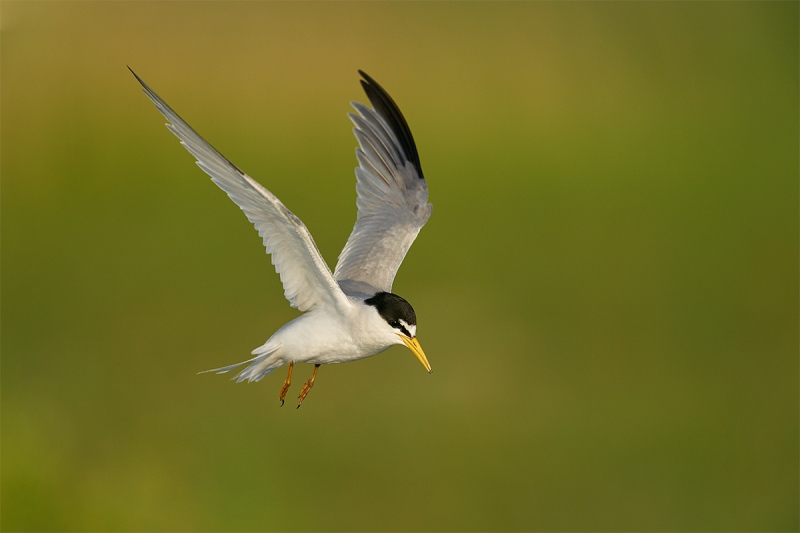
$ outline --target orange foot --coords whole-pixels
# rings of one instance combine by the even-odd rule
[[[311,377],[304,385],[298,397],[298,403],[297,408],[299,408],[312,387],[313,387],[317,372],[320,364],[316,364]]]
[[[284,383],[280,392],[280,401],[281,405],[283,407],[286,394],[290,386],[294,362],[289,362],[289,368],[288,375]]]

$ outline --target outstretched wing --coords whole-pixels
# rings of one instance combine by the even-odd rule
[[[400,110],[385,90],[366,73],[359,71],[363,78],[361,83],[372,105],[372,109],[358,102],[351,103],[358,113],[348,114],[355,126],[354,133],[361,147],[356,150],[359,166],[356,170],[358,217],[352,232],[340,255],[333,277],[344,286],[363,287],[363,282],[376,290],[390,292],[395,275],[414,239],[431,214],[432,207],[428,202],[428,192],[413,137]]]
[[[284,293],[291,305],[302,311],[311,310],[318,306],[335,306],[342,310],[351,304],[337,284],[305,225],[270,192],[243,172],[204,140],[131,70],[146,94],[168,121],[167,128],[178,137],[182,145],[196,158],[198,166],[240,207],[259,233],[283,284]]]

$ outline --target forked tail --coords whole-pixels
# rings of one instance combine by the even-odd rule
[[[222,374],[230,371],[247,363],[251,363],[232,378],[238,383],[246,380],[249,382],[257,382],[277,368],[285,363],[278,358],[270,357],[282,346],[279,344],[274,344],[270,345],[269,340],[266,344],[256,349],[252,352],[257,357],[228,366],[199,372],[199,374],[206,373],[212,373]]]

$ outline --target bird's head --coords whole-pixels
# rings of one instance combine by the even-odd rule
[[[366,304],[375,307],[382,319],[387,323],[399,340],[409,348],[430,374],[431,367],[419,342],[416,337],[416,315],[414,309],[406,300],[392,293],[384,292],[379,292],[365,301]]]

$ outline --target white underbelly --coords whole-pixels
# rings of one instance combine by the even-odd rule
[[[351,329],[353,325],[343,320],[331,320],[329,316],[307,313],[288,323],[275,333],[273,339],[281,343],[281,358],[290,361],[318,364],[331,364],[357,360],[375,355],[391,346]]]

